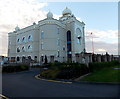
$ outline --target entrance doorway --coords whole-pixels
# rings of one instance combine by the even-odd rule
[[[80,55],[79,54],[75,54],[76,59],[76,63],[77,61],[79,64],[80,60]]]
[[[71,36],[71,31],[67,31],[67,61],[70,62],[72,61],[72,49]]]
[[[43,64],[44,62],[44,56],[41,56],[40,59],[40,63]]]
[[[24,56],[22,56],[22,63],[26,63],[25,62],[26,57]]]
[[[50,62],[53,63],[54,61],[54,56],[50,56]]]

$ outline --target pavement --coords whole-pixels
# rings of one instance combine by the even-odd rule
[[[119,94],[120,96],[120,89],[120,85],[116,84],[108,84],[88,83],[83,83],[85,82],[79,83],[65,83],[49,81],[37,79],[36,80],[35,75],[37,75],[40,71],[40,69],[31,69],[31,70],[26,72],[12,73],[6,74],[2,74],[2,94],[11,99],[15,97],[21,97],[21,99],[22,99],[22,97],[41,97],[118,97]]]

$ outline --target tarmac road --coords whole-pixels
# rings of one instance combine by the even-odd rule
[[[2,77],[2,94],[6,96],[11,99],[13,98],[11,97],[118,97],[119,93],[119,89],[120,85],[114,84],[98,84],[80,83],[71,83],[73,84],[65,83],[61,83],[48,81],[40,80],[36,79],[34,76],[38,74],[41,71],[38,69],[32,69],[32,70],[27,72],[15,73],[3,74]]]

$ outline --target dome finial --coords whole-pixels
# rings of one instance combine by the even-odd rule
[[[47,14],[47,18],[49,19],[53,18],[53,15],[49,9],[49,12]]]
[[[20,29],[18,26],[18,24],[15,28],[15,31],[19,31]]]

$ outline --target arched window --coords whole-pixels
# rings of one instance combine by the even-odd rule
[[[20,47],[18,47],[17,50],[17,52],[20,52]]]
[[[44,56],[40,56],[42,57],[40,58],[42,63],[44,60]]]
[[[32,45],[28,45],[28,50],[32,50]]]
[[[82,33],[80,29],[78,27],[76,30],[77,39],[77,43],[81,44]]]
[[[71,32],[69,31],[67,31],[67,41],[71,41]]]
[[[25,63],[26,57],[24,56],[22,56],[22,62]]]
[[[22,42],[25,42],[25,37],[23,37],[22,40]]]
[[[77,43],[81,43],[81,36],[79,34],[77,38]]]
[[[18,37],[17,42],[18,43],[20,43],[20,39]]]
[[[29,35],[28,37],[28,41],[32,41],[32,35]]]
[[[22,50],[24,53],[25,51],[25,47],[23,45]]]
[[[20,57],[17,57],[17,61],[20,61]]]
[[[72,52],[71,54],[72,50],[71,37],[71,31],[67,31],[67,55],[68,61],[72,61]]]
[[[63,51],[65,51],[65,46],[63,46]]]
[[[32,59],[31,56],[28,56],[28,59],[31,60]]]
[[[37,61],[37,56],[34,56],[34,59],[36,63]]]

